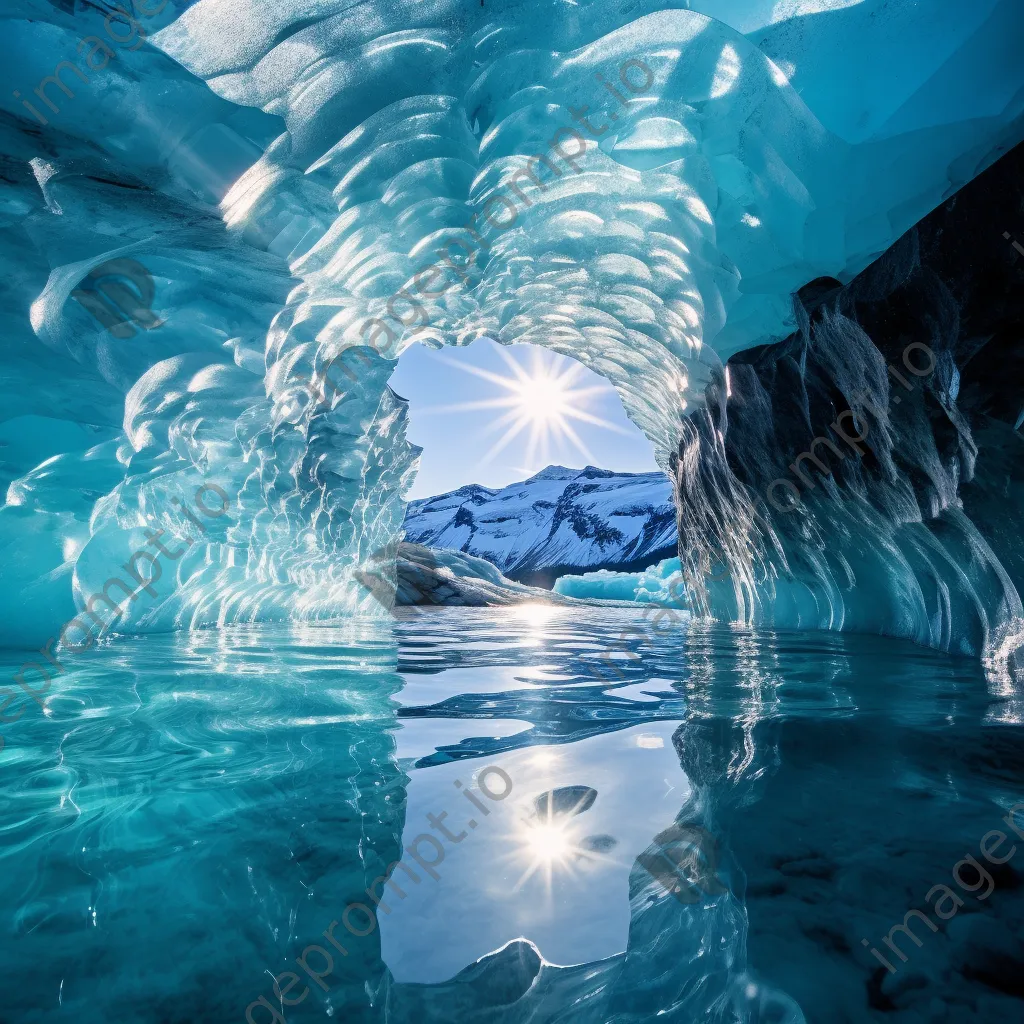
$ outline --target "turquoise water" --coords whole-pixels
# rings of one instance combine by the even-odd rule
[[[41,707],[33,701],[5,732],[2,826],[3,953],[7,982],[0,1021],[271,1021],[418,1022],[835,1021],[992,1021],[1024,1017],[1024,851],[996,866],[978,851],[992,829],[1008,835],[993,857],[1007,856],[1016,837],[1000,820],[1024,794],[1020,706],[975,663],[885,638],[769,632],[646,619],[628,611],[524,608],[429,611],[385,623],[313,628],[273,627],[119,639],[68,660]],[[897,933],[902,962],[882,942],[914,907],[930,912],[938,930],[910,920],[920,945]],[[943,921],[924,896],[942,883],[961,901]],[[898,968],[893,974],[861,944],[863,938]],[[969,853],[992,884],[968,867],[953,870]],[[397,860],[394,888],[375,881]],[[2,667],[9,677],[23,661],[8,653]]]

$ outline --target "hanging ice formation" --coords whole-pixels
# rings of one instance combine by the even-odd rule
[[[149,577],[157,529],[170,555],[159,554],[161,580],[125,603],[117,628],[160,629],[273,618],[313,619],[380,610],[394,588],[393,559],[416,452],[404,439],[405,408],[385,383],[408,343],[465,344],[480,336],[543,345],[577,358],[610,380],[677,486],[687,576],[697,606],[776,622],[884,628],[978,654],[1006,641],[1021,605],[1013,582],[960,498],[971,467],[962,458],[924,502],[888,445],[878,458],[903,501],[845,513],[843,530],[885,536],[888,592],[906,596],[898,620],[880,622],[852,608],[880,561],[850,559],[844,581],[822,553],[837,522],[808,500],[786,539],[731,449],[726,360],[735,355],[758,444],[773,445],[772,413],[812,384],[809,365],[825,366],[844,397],[847,375],[884,403],[877,361],[845,312],[826,308],[774,377],[747,353],[796,329],[793,294],[820,277],[847,283],[926,215],[1022,138],[1024,12],[1016,1],[696,0],[691,5],[635,0],[404,0],[353,4],[348,0],[135,1],[133,8],[17,0],[2,13],[11,60],[2,70],[4,338],[4,643],[43,643],[88,606],[113,578]],[[910,595],[938,558],[963,568],[964,544],[987,568],[934,576],[933,594]],[[731,570],[727,591],[702,594],[699,577],[719,557]],[[940,351],[934,381],[956,416],[951,361]]]

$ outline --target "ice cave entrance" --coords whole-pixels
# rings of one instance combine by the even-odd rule
[[[628,580],[676,555],[676,515],[671,481],[658,464],[652,443],[630,420],[612,382],[572,358],[531,344],[500,345],[482,338],[467,347],[436,349],[415,345],[404,353],[390,382],[392,390],[408,403],[407,437],[419,459],[419,474],[409,488],[404,534],[407,560],[450,563],[457,576],[480,575],[500,587],[506,600],[547,602],[534,587],[573,597],[582,586],[589,596],[633,600]],[[606,594],[609,575],[630,593]]]

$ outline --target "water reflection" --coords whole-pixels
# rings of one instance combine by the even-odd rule
[[[533,748],[515,749],[469,763],[461,759],[411,771],[408,785],[403,847],[408,848],[415,835],[427,827],[429,814],[447,808],[458,821],[451,831],[470,831],[446,855],[446,870],[432,886],[419,886],[380,920],[382,956],[397,981],[435,982],[448,980],[478,959],[521,936],[531,940],[547,963],[569,965],[601,960],[625,951],[629,926],[629,875],[637,855],[649,845],[652,836],[669,824],[689,788],[671,744],[672,723],[657,723],[653,728],[664,742],[660,747],[640,746],[636,739],[652,733],[652,726],[620,730],[558,747],[558,757],[538,764]],[[511,779],[510,794],[498,803],[491,802],[487,819],[458,796],[454,784],[493,763]],[[551,814],[538,814],[538,802],[546,802],[553,793],[577,797],[575,811],[554,797]]]
[[[990,900],[972,910],[1006,940],[994,969],[978,972],[975,931],[958,925],[920,957],[911,980],[879,978],[860,941],[884,933],[1015,801],[1024,766],[1018,734],[977,665],[883,638],[753,632],[695,623],[660,628],[621,612],[469,610],[426,612],[396,624],[248,629],[115,641],[78,657],[50,696],[47,715],[25,716],[8,731],[0,893],[12,912],[2,951],[10,970],[27,981],[8,996],[11,1019],[189,1021],[319,1021],[326,1014],[359,1022],[550,1021],[745,1020],[865,1020],[888,1005],[921,1014],[938,997],[968,1020],[979,1007],[1013,1018],[1020,1008],[1011,983],[1024,912],[1024,881],[1009,864]]]

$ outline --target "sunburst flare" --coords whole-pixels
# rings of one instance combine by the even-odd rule
[[[630,432],[588,410],[588,406],[598,394],[607,393],[607,386],[573,386],[585,368],[580,364],[559,355],[535,350],[529,370],[525,369],[500,347],[498,352],[512,372],[508,377],[443,357],[443,361],[501,387],[509,393],[491,398],[424,409],[420,413],[453,413],[489,409],[505,411],[486,428],[489,433],[498,432],[499,436],[483,458],[487,460],[494,458],[524,431],[529,430],[526,452],[526,471],[533,472],[539,462],[543,465],[550,461],[553,443],[566,442],[589,462],[594,462],[594,457],[571,422],[576,421],[629,436]]]

